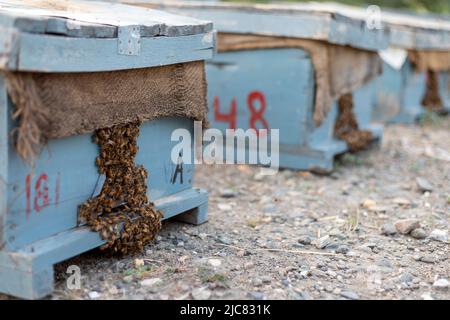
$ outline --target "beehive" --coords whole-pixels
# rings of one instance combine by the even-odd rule
[[[166,219],[172,217],[197,225],[207,220],[207,192],[192,187],[194,168],[193,164],[171,161],[171,149],[177,142],[171,140],[172,131],[182,128],[192,132],[195,120],[182,112],[170,110],[206,100],[203,60],[211,58],[214,48],[214,38],[211,23],[169,14],[164,12],[110,3],[75,1],[29,1],[1,0],[0,5],[0,110],[1,114],[0,161],[1,186],[0,193],[0,292],[26,298],[39,298],[53,292],[53,264],[100,246],[106,242],[98,233],[78,223],[78,207],[99,193],[105,180],[95,163],[100,150],[92,139],[94,129],[136,121],[142,122],[137,140],[138,150],[135,161],[149,173],[147,195]],[[38,89],[45,83],[46,92],[44,97],[62,104],[54,106],[42,105],[55,114],[64,111],[60,125],[48,122],[55,138],[50,138],[34,159],[21,159],[17,148],[18,142],[10,135],[25,119],[12,120],[12,112],[18,110],[10,94],[10,78],[33,82]],[[143,116],[150,109],[151,99],[167,95],[175,94],[179,105],[163,104],[159,106],[164,112],[151,117]],[[189,85],[177,82],[191,66],[197,68],[198,82]],[[84,110],[82,100],[78,109],[74,108],[78,97],[107,100],[95,102],[99,110]],[[156,91],[157,83],[162,83],[165,76],[172,77],[184,90],[175,90],[171,85]],[[139,95],[142,114],[131,104],[125,105]],[[60,89],[68,90],[66,96],[50,99]],[[189,89],[196,90],[198,101],[190,101]],[[60,84],[73,77],[78,80],[65,87]],[[77,128],[81,112],[87,112],[91,118],[82,118]],[[142,87],[138,88],[136,75],[141,75]],[[118,95],[125,86],[129,91],[122,97]],[[80,89],[72,95],[70,89],[74,87]],[[89,86],[97,81],[95,91]],[[151,75],[160,75],[154,80]],[[71,103],[64,104],[65,99]]]
[[[389,29],[389,48],[381,51],[380,56],[384,59],[383,73],[376,81],[376,95],[374,99],[374,112],[376,119],[385,122],[412,123],[420,117],[426,110],[442,112],[450,110],[448,75],[450,71],[450,22],[441,16],[437,15],[424,15],[408,13],[392,12],[382,8],[379,16],[381,28]],[[332,5],[339,11],[344,11],[354,15],[362,15],[366,11],[362,9],[340,5]]]
[[[364,17],[357,18],[323,9],[315,4],[281,5],[236,5],[227,3],[142,1],[122,0],[127,3],[143,6],[163,8],[169,11],[198,18],[212,20],[218,32],[218,54],[207,63],[209,119],[212,126],[223,130],[230,128],[280,129],[280,166],[285,168],[326,171],[332,170],[334,156],[349,150],[349,146],[335,135],[334,128],[338,113],[338,99],[345,94],[353,93],[354,111],[360,129],[369,131],[374,140],[380,140],[383,127],[372,122],[370,101],[373,94],[373,87],[364,85],[377,76],[381,62],[375,52],[386,47],[388,38],[386,30],[369,30],[365,25]],[[319,56],[329,50],[329,56]],[[339,55],[340,61],[333,61]],[[331,67],[323,66],[329,62]]]

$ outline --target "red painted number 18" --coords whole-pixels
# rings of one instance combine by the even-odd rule
[[[25,179],[26,187],[26,213],[28,217],[33,210],[38,213],[46,207],[50,205],[49,186],[49,179],[47,173],[41,173],[36,179],[32,179],[32,175],[28,174]],[[56,178],[56,182],[54,188],[54,204],[57,205],[59,201],[60,185],[60,174],[58,173]]]

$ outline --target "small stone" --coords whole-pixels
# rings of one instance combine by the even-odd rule
[[[376,202],[374,200],[370,199],[367,199],[362,202],[361,206],[366,209],[370,209],[372,207],[376,206]]]
[[[231,189],[225,189],[221,192],[220,197],[225,198],[233,198],[237,196],[237,193]]]
[[[393,224],[389,223],[385,223],[381,228],[381,234],[386,236],[395,235],[397,232],[396,228]]]
[[[410,234],[413,238],[418,239],[425,239],[427,236],[427,234],[425,230],[421,228],[417,228],[417,229],[412,230]]]
[[[217,239],[218,242],[226,245],[230,245],[231,243],[230,239],[224,236],[219,236]]]
[[[98,299],[100,296],[100,294],[96,291],[92,291],[88,293],[90,299]]]
[[[414,277],[409,273],[408,272],[401,274],[399,277],[399,281],[402,283],[412,283],[414,279]]]
[[[154,286],[162,281],[161,280],[160,278],[148,278],[150,279],[145,279],[140,282],[141,286],[146,287],[150,287]]]
[[[420,227],[420,221],[417,219],[403,219],[405,220],[400,220],[395,223],[395,226],[398,232],[402,234],[407,234],[411,232],[411,231]]]
[[[339,229],[335,228],[331,230],[330,229],[329,235],[336,238],[341,239],[341,240],[346,238],[346,235],[342,233]]]
[[[266,284],[271,283],[272,279],[272,277],[268,276],[262,276],[261,278],[262,282]]]
[[[356,292],[348,291],[343,291],[339,294],[343,297],[347,299],[354,300],[358,300],[359,298],[358,294],[354,293]]]
[[[252,284],[257,287],[261,286],[263,283],[261,279],[257,278],[255,278],[254,280],[253,278]]]
[[[426,255],[420,258],[420,261],[427,263],[428,263],[432,264],[436,262],[436,260],[434,256],[430,254],[428,255]]]
[[[346,245],[339,245],[335,251],[336,253],[345,254],[349,252],[350,251],[350,247]]]
[[[319,249],[323,249],[324,248],[331,243],[330,237],[331,236],[327,235],[313,241],[314,245]]]
[[[194,289],[191,293],[192,297],[196,300],[205,300],[209,299],[211,295],[211,291],[206,288],[202,287],[203,288],[198,288]]]
[[[411,204],[410,200],[409,200],[405,198],[396,198],[392,199],[392,201],[395,205],[396,204],[402,206],[406,206]]]
[[[248,294],[250,298],[254,299],[255,300],[263,300],[264,298],[264,294],[260,292],[249,292]]]
[[[424,300],[434,300],[434,299],[431,295],[431,293],[425,293],[421,295],[421,298]]]
[[[443,242],[448,242],[449,238],[448,236],[448,232],[444,230],[435,229],[430,233],[429,238],[436,241]]]
[[[430,183],[429,181],[424,178],[420,177],[418,177],[416,178],[416,182],[418,189],[422,192],[431,192],[433,191],[433,187]]]
[[[368,254],[372,253],[372,249],[369,247],[365,245],[360,245],[362,246],[358,246],[357,249],[360,251],[367,253],[370,253]]]
[[[297,241],[299,241],[297,242],[303,245],[309,245],[311,244],[313,240],[310,236],[306,235],[303,235],[299,237]]]
[[[446,279],[445,279],[442,278],[437,280],[433,283],[433,287],[437,289],[444,290],[448,289],[450,286],[450,282]]]
[[[135,267],[138,268],[142,266],[144,266],[145,263],[143,259],[135,259],[134,262]]]
[[[209,259],[208,262],[211,266],[216,267],[217,267],[221,266],[221,260],[219,259]]]
[[[198,236],[201,240],[206,240],[208,236],[208,234],[204,233],[199,233]]]
[[[232,210],[232,206],[228,204],[224,203],[220,203],[216,206],[218,206],[219,210],[224,211],[228,211]]]
[[[128,275],[123,278],[123,279],[125,283],[131,283],[133,281],[133,277],[132,275]]]

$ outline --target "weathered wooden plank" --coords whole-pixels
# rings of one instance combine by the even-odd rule
[[[17,16],[17,20],[9,23],[22,31],[34,33],[56,33],[76,37],[111,37],[117,34],[117,27],[132,25],[141,25],[141,37],[166,36],[182,36],[210,32],[212,28],[212,23],[205,21],[201,21],[187,17],[183,17],[159,11],[120,4],[91,1],[74,0],[69,2],[57,0],[46,1],[32,0],[0,0],[0,17],[6,17]]]
[[[141,39],[140,55],[118,55],[118,39],[73,38],[45,35],[22,33],[13,45],[21,50],[17,53],[0,47],[0,54],[7,62],[6,69],[17,71],[55,72],[85,72],[108,71],[150,67],[208,59],[212,57],[215,44],[213,33],[179,37],[158,37]]]
[[[381,27],[390,29],[389,40],[391,45],[408,49],[441,50],[450,50],[450,21],[442,16],[434,15],[433,16],[425,15],[395,12],[381,8],[379,16]],[[318,3],[313,5],[322,10],[333,12],[354,18],[359,18],[367,16],[366,9],[347,5],[332,3]]]
[[[334,44],[347,45],[362,49],[375,50],[386,48],[388,44],[388,37],[387,30],[369,29],[366,25],[366,15],[361,16],[351,15],[315,4],[265,5],[247,5],[224,3],[185,2],[166,2],[150,0],[120,0],[124,3],[157,8],[175,13],[188,15],[196,18],[212,20],[216,29],[220,32],[245,33],[264,35],[305,38],[327,41]]]
[[[88,226],[69,229],[30,244],[15,251],[0,251],[0,270],[5,267],[13,267],[18,270],[29,272],[43,269],[49,266],[102,245],[106,242],[101,239],[98,233],[91,231]],[[191,188],[154,201],[155,206],[164,213],[164,219],[168,219],[182,213],[188,212],[193,209],[206,205],[208,201],[207,191]]]

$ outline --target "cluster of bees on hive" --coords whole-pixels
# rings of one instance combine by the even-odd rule
[[[358,151],[367,148],[371,141],[373,141],[373,136],[371,132],[367,130],[360,130],[358,124],[357,120],[353,112],[353,97],[351,93],[340,96],[338,102],[339,114],[335,124],[334,133],[335,136],[345,141],[352,152]]]
[[[137,140],[139,133],[140,122],[123,125],[118,125],[110,128],[100,129],[95,132],[94,139],[100,148],[100,153],[96,160],[96,164],[99,170],[106,178],[102,188],[100,194],[88,200],[79,207],[79,223],[85,223],[100,234],[101,238],[107,242],[101,249],[109,249],[116,253],[125,254],[143,250],[146,244],[152,241],[161,228],[162,213],[156,210],[154,206],[147,197],[147,183],[148,173],[144,167],[135,165],[134,160],[138,151]]]

